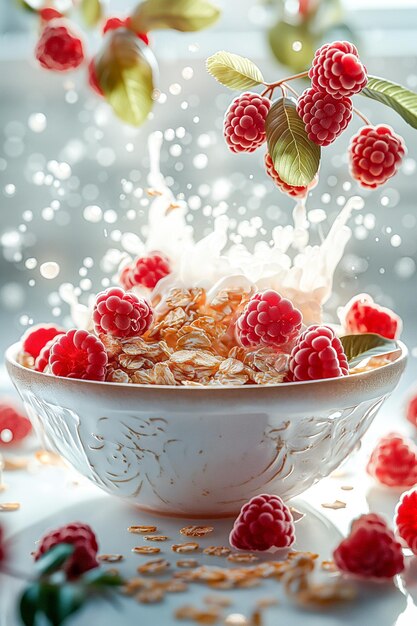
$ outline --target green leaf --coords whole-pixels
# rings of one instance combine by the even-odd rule
[[[119,29],[109,33],[103,50],[95,59],[96,74],[98,82],[114,112],[124,121],[135,126],[139,126],[145,122],[153,105],[152,95],[154,87],[153,80],[153,70],[152,65],[157,65],[151,52],[134,33],[125,29]]]
[[[30,13],[37,13],[38,11],[37,9],[28,2],[27,2],[24,0],[16,0],[16,4],[18,5],[26,11]]]
[[[319,40],[317,36],[311,32],[306,24],[293,24],[280,20],[268,31],[268,38],[270,47],[277,61],[283,65],[289,68],[295,73],[301,72],[308,69],[310,65],[316,49],[319,45]],[[294,50],[293,45],[295,41],[300,42],[302,47],[299,51]]]
[[[85,591],[80,585],[68,583],[61,585],[55,585],[47,583],[41,585],[38,604],[39,608],[45,615],[53,626],[59,626],[64,623],[67,618],[74,613],[79,610],[86,600],[86,595]]]
[[[398,345],[394,340],[390,340],[376,334],[370,333],[365,334],[347,335],[340,338],[343,348],[348,360],[350,367],[353,367],[365,359],[381,355],[390,353],[398,349]]]
[[[40,590],[40,583],[35,583],[26,588],[21,597],[19,606],[20,616],[24,625],[27,626],[35,626],[36,622],[36,616],[38,609],[38,605]]]
[[[81,14],[84,22],[88,27],[95,27],[102,17],[102,8],[100,0],[82,0],[80,7]]]
[[[264,79],[260,69],[250,60],[235,54],[223,51],[219,51],[207,59],[206,63],[207,71],[219,82],[229,88],[239,90],[244,90],[263,83]]]
[[[296,111],[296,104],[294,100],[289,98],[281,98],[273,103],[266,119],[266,131],[268,150],[274,163],[274,167],[283,181],[290,185],[297,186],[305,186],[309,185],[317,173],[320,163],[320,147],[309,139],[306,132],[304,123]]]
[[[70,544],[62,543],[55,546],[42,555],[40,559],[36,561],[35,566],[39,573],[44,576],[52,573],[58,570],[68,559],[74,553],[74,546]]]
[[[372,76],[368,76],[368,82],[366,86],[360,93],[362,95],[377,101],[393,109],[413,128],[417,128],[417,94],[400,85],[384,79]]]
[[[216,22],[220,14],[220,10],[215,6],[206,0],[146,0],[137,6],[131,17],[131,23],[133,30],[140,32],[146,32],[157,29],[172,29],[184,32],[192,32],[201,30],[210,26]]]
[[[104,571],[100,569],[95,569],[83,575],[82,581],[90,587],[100,588],[103,587],[115,587],[123,585],[125,581],[119,574],[113,573],[108,571]]]

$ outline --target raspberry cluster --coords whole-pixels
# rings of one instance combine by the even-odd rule
[[[370,295],[366,294],[360,294],[352,299],[344,308],[341,315],[341,321],[346,333],[353,334],[376,333],[388,339],[395,339],[399,337],[402,329],[402,322],[400,317],[391,310],[376,304]]]
[[[8,402],[4,401],[0,403],[0,446],[13,445],[21,441],[29,435],[32,429],[31,424],[28,418],[20,412],[11,404]]]
[[[371,455],[367,465],[367,472],[380,483],[389,487],[409,487],[417,483],[417,446],[410,440],[405,439],[403,436],[397,433],[390,433],[379,441]]]
[[[403,493],[397,506],[395,514],[395,522],[398,534],[415,555],[417,555],[417,489],[415,488],[407,492]]]
[[[345,96],[340,98],[336,98],[331,94],[322,92],[311,88],[304,91],[297,103],[297,112],[303,120],[309,138],[314,142],[321,146],[329,146],[347,127],[352,118],[352,111],[353,107],[351,99]]]
[[[162,254],[156,252],[142,257],[138,257],[132,264],[125,267],[121,272],[119,277],[119,281],[123,288],[128,290],[136,286],[140,286],[152,290],[160,280],[171,273],[171,267],[168,259]]]
[[[79,330],[73,329],[57,338],[51,348],[49,358],[49,366],[51,373],[57,376],[80,379],[101,381],[105,380],[106,371],[106,367],[108,359],[106,351],[102,342],[94,335],[84,330]]]
[[[107,334],[117,337],[122,337],[139,336],[145,333],[152,321],[153,317],[153,311],[149,303],[143,298],[139,298],[132,293],[127,293],[119,288],[111,288],[106,291],[99,293],[96,300],[93,313],[93,321],[95,326],[95,330],[98,335]]]
[[[63,332],[63,329],[53,324],[38,324],[30,327],[22,336],[22,347],[23,351],[31,356],[35,359],[39,356],[42,350],[47,343]]]
[[[349,370],[348,362],[339,338],[338,338],[330,327],[313,325],[308,328],[299,338],[290,355],[289,368],[286,378],[288,382],[325,379],[338,377],[347,375]]]
[[[48,20],[37,43],[35,51],[35,55],[39,63],[44,69],[56,71],[68,71],[78,68],[84,60],[84,50],[83,43],[79,35],[74,31],[72,27],[65,19],[59,18]]]
[[[264,143],[266,139],[265,122],[271,103],[269,99],[254,93],[248,92],[239,96],[233,100],[225,114],[224,123],[224,135],[229,149],[233,152],[252,152]]]

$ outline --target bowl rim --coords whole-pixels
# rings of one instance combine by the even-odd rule
[[[315,380],[288,382],[260,385],[256,384],[242,385],[218,385],[208,386],[180,385],[176,386],[168,385],[158,385],[123,383],[104,381],[98,381],[60,377],[28,368],[18,363],[16,357],[22,341],[15,342],[5,350],[5,360],[8,365],[45,381],[52,381],[74,385],[93,386],[119,389],[123,388],[143,390],[161,390],[166,391],[170,390],[186,392],[199,392],[211,390],[218,393],[237,390],[247,393],[251,390],[264,388],[270,390],[318,386],[322,387],[335,384],[342,385],[348,381],[357,380],[367,382],[390,368],[397,367],[406,361],[408,356],[408,348],[401,340],[395,340],[399,349],[390,353],[394,355],[399,352],[398,356],[386,364],[368,371],[351,374],[347,376]]]

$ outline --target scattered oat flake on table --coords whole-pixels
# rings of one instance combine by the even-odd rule
[[[163,535],[146,535],[145,534],[144,539],[148,541],[161,542],[168,540],[168,537]]]
[[[259,557],[252,553],[238,552],[239,553],[234,553],[229,555],[227,558],[228,561],[239,563],[247,563],[259,560]]]
[[[128,532],[135,534],[146,534],[156,532],[157,528],[156,526],[135,525],[137,526],[131,526],[128,528]]]
[[[354,487],[350,485],[342,485],[340,488],[345,491],[349,491],[354,489]]]
[[[216,595],[212,594],[210,595],[206,595],[203,599],[204,603],[208,605],[215,605],[221,607],[227,607],[231,605],[232,604],[232,600],[226,596],[220,595]]]
[[[177,620],[190,620],[195,622],[199,624],[214,624],[218,621],[221,616],[221,611],[219,607],[215,607],[203,609],[199,609],[194,607],[190,605],[187,605],[180,607],[176,610],[174,615]]]
[[[324,508],[326,508],[336,510],[346,508],[346,503],[342,501],[336,499],[334,502],[330,503],[323,503],[320,505]]]
[[[177,544],[173,544],[171,547],[172,551],[179,553],[191,552],[195,551],[199,549],[199,544],[196,542],[185,542],[187,543]]]
[[[8,503],[0,503],[0,512],[11,512],[19,510],[21,506],[19,502],[10,502]]]
[[[122,561],[124,559],[123,555],[119,554],[102,554],[97,556],[97,560],[100,562],[114,563]]]
[[[214,527],[208,526],[196,526],[190,525],[180,529],[180,534],[191,537],[202,537],[214,531]]]
[[[152,561],[148,561],[137,568],[138,573],[143,574],[158,574],[163,572],[168,569],[170,565],[168,561],[162,558],[156,559]]]
[[[228,556],[231,552],[231,549],[225,546],[209,546],[203,549],[203,553],[207,554],[207,555],[220,557],[224,556]]]
[[[160,548],[159,547],[149,546],[137,546],[131,549],[133,550],[131,551],[137,554],[146,554],[144,555],[151,554],[155,554],[160,552]]]
[[[29,463],[29,459],[22,457],[17,457],[13,458],[9,457],[4,457],[4,462],[3,471],[14,471],[27,470]]]
[[[40,450],[35,453],[35,458],[40,464],[45,465],[65,465],[62,459],[59,455],[49,451],[45,450]]]
[[[196,559],[181,559],[176,562],[177,567],[184,568],[193,568],[198,567],[199,563]]]
[[[164,599],[165,593],[162,587],[156,587],[154,588],[146,588],[139,591],[135,597],[138,602],[146,604],[151,604],[160,602]]]

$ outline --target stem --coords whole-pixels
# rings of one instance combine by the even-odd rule
[[[282,85],[284,86],[297,98],[299,98],[299,96],[298,92],[289,85],[286,83]]]
[[[363,122],[367,125],[373,126],[372,125],[371,123],[366,116],[357,109],[354,107],[353,106],[353,111],[358,117],[362,119]]]
[[[308,76],[308,71],[305,71],[279,80],[273,83],[265,83],[266,86],[271,88],[272,87],[274,88],[279,86],[283,83],[286,83],[293,80],[301,78],[304,78]]]

